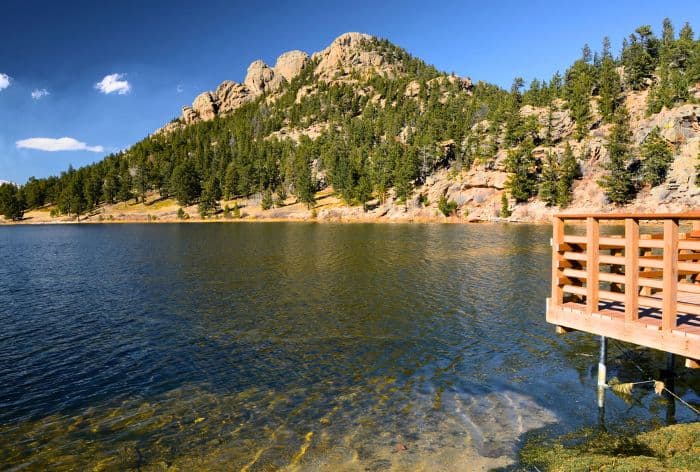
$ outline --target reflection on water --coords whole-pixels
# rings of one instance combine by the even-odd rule
[[[0,228],[0,252],[6,261],[0,268],[0,460],[6,467],[127,470],[204,469],[251,470],[477,470],[511,463],[524,432],[550,425],[561,430],[596,423],[594,381],[589,371],[597,344],[587,335],[556,337],[543,320],[549,265],[549,228],[534,226],[212,224]],[[641,395],[632,407],[612,397],[607,413],[647,421],[658,415],[654,395]],[[697,388],[680,378],[680,393],[693,396]],[[624,381],[625,363],[621,361],[611,366]],[[657,361],[651,353],[646,358],[650,365]]]

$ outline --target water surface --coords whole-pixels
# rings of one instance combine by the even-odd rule
[[[558,337],[544,320],[544,301],[549,289],[549,230],[548,226],[313,224],[190,224],[0,227],[0,464],[11,470],[103,468],[109,470],[211,469],[216,470],[463,470],[512,464],[524,433],[539,429],[552,435],[597,423],[593,371],[598,341],[584,333]],[[629,399],[608,395],[607,421],[663,421],[666,401],[641,388]],[[622,356],[612,348],[611,375],[640,380],[635,364],[654,371],[664,358],[644,350]],[[691,377],[679,379],[678,391],[689,401],[699,400]],[[693,419],[679,406],[677,420]]]

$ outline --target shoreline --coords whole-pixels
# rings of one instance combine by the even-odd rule
[[[270,217],[272,218],[212,218],[162,219],[147,220],[141,219],[88,220],[74,221],[68,220],[46,221],[0,221],[0,226],[38,226],[69,225],[152,224],[224,224],[231,223],[235,224],[258,223],[293,223],[326,224],[386,224],[390,225],[403,224],[448,225],[475,225],[498,224],[519,224],[548,225],[551,221],[535,220],[516,220],[504,219],[482,220],[469,220],[461,218],[408,218],[404,219],[370,218],[291,218]]]
[[[77,219],[75,215],[56,215],[56,205],[45,206],[25,212],[23,220],[13,221],[0,217],[0,226],[72,224],[129,224],[176,223],[261,223],[378,224],[484,224],[488,223],[550,225],[554,214],[581,213],[617,213],[652,212],[647,208],[631,204],[623,207],[574,205],[563,210],[557,207],[547,207],[541,202],[529,202],[510,207],[511,216],[504,218],[499,216],[499,210],[490,204],[478,205],[466,205],[450,216],[444,216],[436,204],[423,205],[415,201],[405,204],[390,200],[384,203],[372,201],[365,210],[362,206],[352,206],[341,200],[330,188],[316,194],[316,205],[312,209],[290,197],[279,206],[263,210],[260,200],[256,198],[221,200],[217,212],[202,218],[196,204],[181,206],[175,200],[161,197],[156,193],[148,194],[145,201],[137,202],[133,200],[111,204],[104,204],[82,215]],[[672,205],[654,209],[665,213],[689,211],[694,205]],[[234,216],[236,206],[239,216]]]

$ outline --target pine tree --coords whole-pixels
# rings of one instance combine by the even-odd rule
[[[562,208],[568,206],[571,202],[573,197],[572,190],[574,180],[580,177],[580,169],[572,149],[567,142],[563,155],[559,164],[559,174],[557,182],[556,199],[556,204]]]
[[[195,201],[200,196],[201,190],[201,186],[199,176],[194,166],[191,161],[186,160],[174,168],[170,181],[171,192],[180,204],[184,206],[188,205]]]
[[[0,214],[4,215],[6,218],[15,221],[19,221],[23,217],[26,205],[22,191],[13,184],[8,183],[0,184]]]
[[[119,166],[119,174],[117,182],[117,190],[116,199],[119,201],[126,202],[132,198],[131,187],[132,189],[132,178],[131,174],[129,170],[127,161],[125,159],[120,161]]]
[[[263,191],[262,195],[261,204],[261,209],[265,211],[270,209],[273,205],[273,198],[271,190],[267,188]]]
[[[622,58],[622,62],[625,68],[625,77],[627,87],[635,90],[639,90],[645,87],[647,79],[650,78],[655,68],[658,57],[658,43],[649,26],[645,25],[638,28],[623,45]]]
[[[205,183],[199,200],[199,204],[198,208],[201,216],[207,216],[214,212],[218,211],[219,205],[218,201],[221,196],[218,181],[215,176],[211,176]]]
[[[366,204],[372,197],[372,188],[370,180],[366,175],[362,175],[358,180],[358,184],[356,188],[356,197],[358,202],[363,205],[363,209],[366,211],[367,209]]]
[[[294,184],[294,192],[297,197],[298,201],[306,204],[308,208],[312,207],[315,201],[315,196],[316,186],[311,174],[310,164],[307,159],[304,150],[300,148],[295,153],[293,186]]]
[[[539,187],[539,198],[549,206],[555,205],[557,201],[558,168],[556,158],[553,152],[548,151],[546,155],[546,161],[542,172],[541,181]]]
[[[655,186],[660,184],[665,180],[667,172],[673,160],[673,153],[669,145],[661,135],[659,128],[655,127],[646,138],[641,147],[641,155],[642,159],[641,172],[642,182]]]
[[[576,139],[582,139],[587,133],[591,118],[590,99],[595,81],[595,68],[585,60],[585,50],[584,52],[584,58],[578,60],[574,64],[566,73],[565,90],[565,96],[567,100],[567,105],[576,123]]]
[[[507,218],[511,216],[511,212],[509,206],[509,202],[506,193],[507,192],[503,192],[501,198],[501,207],[499,215],[502,218]]]
[[[625,107],[620,107],[616,114],[614,123],[608,141],[609,160],[603,167],[607,172],[598,183],[605,191],[608,198],[612,203],[621,204],[629,202],[635,195],[636,191],[632,174],[628,168],[632,156],[631,141],[631,131],[629,127],[629,115]]]
[[[609,38],[605,37],[603,51],[603,58],[601,64],[598,83],[599,83],[599,110],[605,122],[609,123],[613,121],[614,114],[619,102],[622,89],[621,80],[616,68],[610,49],[610,45]]]
[[[688,35],[692,36],[692,31],[684,28],[680,38],[676,42],[673,26],[670,20],[666,17],[663,24],[663,34],[660,46],[659,64],[657,70],[658,79],[653,85],[647,98],[647,114],[659,113],[663,107],[672,108],[676,103],[687,101],[690,97],[688,92],[689,82],[689,75],[686,70],[687,61],[691,54],[692,46],[692,39],[688,40]]]
[[[506,160],[506,170],[510,173],[506,182],[506,187],[513,198],[518,202],[524,202],[534,195],[537,187],[537,177],[534,158],[532,156],[532,151],[534,147],[532,139],[528,139],[519,147],[510,151]]]
[[[393,178],[395,194],[396,198],[406,206],[411,196],[414,189],[414,181],[416,176],[417,170],[415,163],[416,161],[416,149],[411,149],[403,155],[395,154],[397,160],[394,164],[394,174]]]

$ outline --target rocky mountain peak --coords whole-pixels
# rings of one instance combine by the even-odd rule
[[[252,101],[263,94],[273,94],[289,83],[313,62],[315,64],[314,74],[319,81],[352,83],[357,81],[357,77],[367,77],[376,73],[391,77],[401,74],[400,65],[388,59],[380,49],[373,48],[367,42],[374,40],[373,36],[357,32],[347,32],[334,39],[329,46],[310,57],[308,53],[298,50],[292,50],[279,55],[273,68],[261,60],[254,60],[248,68],[246,76],[242,84],[227,80],[221,83],[214,92],[208,91],[197,96],[191,106],[184,106],[180,117],[157,131],[168,132],[196,122],[210,120],[219,115],[233,112],[244,104]]]
[[[276,74],[274,69],[271,68],[261,60],[255,60],[248,68],[244,84],[250,91],[255,96],[259,95],[267,91],[276,91],[282,84],[286,82],[285,78],[280,74]]]
[[[307,53],[299,50],[294,50],[283,53],[279,56],[274,67],[275,73],[281,75],[286,81],[291,82],[291,80],[301,73],[301,71],[310,63],[310,58]]]
[[[384,57],[378,52],[363,48],[363,42],[372,40],[373,36],[366,34],[354,32],[349,32],[339,36],[325,49],[313,54],[312,59],[318,62],[315,72],[319,80],[332,81],[356,71],[364,74],[371,70],[385,72],[392,72],[389,67],[381,67],[387,65]]]

